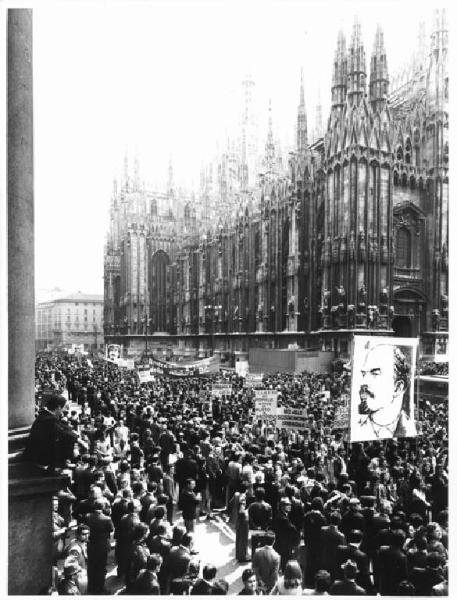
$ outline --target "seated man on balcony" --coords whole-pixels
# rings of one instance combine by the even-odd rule
[[[26,444],[23,459],[32,463],[52,473],[64,466],[65,460],[73,458],[74,444],[78,443],[84,447],[86,446],[77,433],[66,423],[61,420],[67,400],[62,396],[53,393],[48,399],[45,407],[40,410],[31,428],[30,434]]]

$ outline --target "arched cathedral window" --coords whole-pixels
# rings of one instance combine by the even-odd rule
[[[411,267],[411,233],[405,227],[401,227],[397,233],[396,250],[397,266],[401,268],[407,268]]]
[[[405,163],[407,164],[411,164],[411,142],[409,138],[408,138],[406,142],[405,151]]]

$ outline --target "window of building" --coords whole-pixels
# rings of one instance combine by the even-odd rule
[[[396,246],[397,262],[398,267],[405,268],[411,267],[411,234],[404,226],[398,230],[397,235],[397,242]]]

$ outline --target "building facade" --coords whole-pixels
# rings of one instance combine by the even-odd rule
[[[252,188],[246,156],[246,132],[243,128],[240,154],[234,158],[225,153],[219,165],[217,185],[210,185],[203,175],[199,197],[177,201],[170,186],[166,195],[148,193],[126,174],[120,190],[113,193],[110,230],[105,253],[105,336],[134,348],[160,344],[205,355],[215,351],[228,354],[254,347],[284,348],[295,347],[334,351],[337,356],[349,356],[354,333],[421,337],[422,353],[431,356],[447,353],[448,309],[448,36],[445,11],[435,11],[430,46],[422,35],[408,71],[390,80],[382,29],[378,28],[368,66],[359,22],[355,22],[348,42],[341,31],[337,38],[331,89],[331,108],[324,134],[309,143],[303,75],[297,112],[296,147],[284,167],[273,136],[271,109],[262,173]]]
[[[68,347],[74,344],[84,344],[85,350],[94,350],[104,346],[103,307],[104,301],[102,296],[79,293],[65,295],[64,297],[40,303],[36,307],[36,350],[43,350],[49,348]]]

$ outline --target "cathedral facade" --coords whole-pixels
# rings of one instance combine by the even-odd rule
[[[448,310],[448,34],[444,10],[436,13],[429,47],[423,34],[409,71],[390,81],[382,29],[377,29],[368,67],[359,23],[355,21],[349,41],[339,32],[333,66],[330,113],[325,132],[309,144],[303,77],[297,114],[296,145],[287,165],[283,165],[273,138],[271,117],[265,149],[262,172],[252,188],[245,129],[238,154],[228,146],[213,177],[203,173],[198,198],[179,195],[170,180],[166,194],[147,192],[135,176],[125,175],[121,187],[113,191],[110,225],[105,253],[105,339],[140,348],[149,343],[206,355],[216,351],[228,355],[255,347],[281,348],[294,347],[334,351],[336,356],[348,357],[354,333],[420,337],[423,355],[447,354]]]

